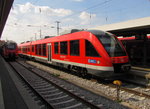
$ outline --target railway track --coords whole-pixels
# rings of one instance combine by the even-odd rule
[[[124,82],[124,83],[120,88],[120,90],[128,92],[132,94],[136,95],[150,99],[150,89],[148,88],[146,89],[141,87],[141,84],[139,84],[139,87],[137,83],[136,84],[132,83],[130,83]],[[99,77],[98,79],[97,77],[93,79],[92,77],[91,80],[92,81],[98,82],[99,84],[105,84],[107,86],[114,88],[117,87],[115,85],[110,83],[110,85],[107,81],[106,83],[103,81],[102,83],[101,80],[99,83]],[[86,79],[86,77],[83,78]],[[87,79],[89,79],[88,77]],[[143,87],[145,87],[144,85]],[[133,88],[134,87],[136,88]]]
[[[123,84],[121,88],[120,95],[120,99],[121,99],[126,102],[127,102],[132,105],[134,102],[137,106],[141,105],[140,108],[142,109],[142,105],[144,105],[141,100],[143,100],[145,103],[145,105],[149,104],[150,93],[150,89],[148,88],[141,87],[141,85],[133,84],[131,84],[123,82]],[[116,91],[115,86],[111,84],[111,85],[108,83],[102,83],[95,79],[92,79],[91,83],[90,80],[87,79],[87,81],[84,77],[83,81],[82,79],[79,79],[80,82],[79,83],[77,77],[75,81],[76,81],[78,85],[79,84],[81,83],[83,87],[84,86],[87,86],[87,90],[89,86],[90,88],[88,89],[92,89],[94,92],[94,89],[100,93],[104,93],[104,95],[109,96],[113,98],[117,96],[114,95],[116,95]],[[53,71],[53,68],[49,68],[46,66],[39,64],[30,63],[33,65],[38,67],[39,68],[48,72],[51,71]],[[60,71],[59,70],[54,72],[57,74],[59,74],[63,76],[62,74],[64,73],[59,73],[63,71]],[[70,76],[65,79],[67,79],[71,78],[71,76]],[[74,81],[73,79],[74,77],[70,80],[73,81]],[[65,76],[66,78],[66,73]],[[86,84],[83,84],[84,83]],[[92,84],[94,85],[91,85]],[[140,103],[142,104],[139,104]]]
[[[37,73],[33,71],[32,72],[32,68],[30,68],[25,65],[15,62],[10,62],[11,65],[21,76],[32,88],[44,101],[49,108],[54,108],[54,109],[58,108],[65,109],[71,109],[76,108],[81,109],[85,108],[98,109],[102,108],[100,104],[100,106],[96,105],[93,104],[92,101],[84,99],[83,99],[84,97],[83,96],[79,96],[79,93],[73,93],[72,90],[65,89],[64,85],[58,85],[54,83],[58,81],[53,80],[50,78],[46,77],[41,73]],[[51,81],[49,80],[51,79]]]
[[[147,89],[145,92],[143,88],[143,90],[139,87],[134,86],[133,84],[132,87],[136,87],[137,88],[127,88],[131,86],[132,85],[127,84],[129,85],[123,86],[122,87],[121,85],[120,90],[128,92],[132,94],[136,95],[150,99],[150,93],[147,93],[149,91],[150,92],[150,89]],[[112,84],[108,84],[108,86],[115,88],[116,86]]]
[[[140,83],[139,86],[136,82],[136,84],[128,82],[127,83],[127,79],[126,82],[124,81],[122,86],[120,86],[120,90],[123,91],[127,92],[131,94],[137,95],[141,97],[144,97],[150,99],[150,88],[148,87],[147,89],[146,87],[141,85]],[[114,88],[118,87],[112,83],[110,83],[106,82],[106,84],[104,81],[103,84],[105,84],[107,86]],[[99,83],[100,85],[102,83],[100,80],[100,83],[98,79],[94,79],[91,81],[95,81]]]

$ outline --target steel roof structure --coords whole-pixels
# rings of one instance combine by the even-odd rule
[[[0,37],[1,39],[2,32],[3,30],[8,16],[12,5],[14,0],[0,0]]]
[[[130,20],[123,22],[111,24],[99,26],[93,29],[100,29],[100,30],[112,32],[112,33],[117,35],[118,36],[126,36],[130,35],[145,34],[150,34],[150,17],[147,17],[138,19],[132,20]]]

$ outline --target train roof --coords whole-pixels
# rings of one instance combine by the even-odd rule
[[[9,44],[10,43],[14,43],[18,44],[14,41],[6,41],[5,43]]]
[[[71,30],[66,30],[60,33],[60,35],[70,34],[73,33],[81,31],[84,31],[80,29],[69,29]]]
[[[100,30],[88,30],[86,31],[90,32],[95,35],[105,35],[107,33],[111,34],[111,33]]]
[[[31,42],[25,42],[27,43],[22,43],[18,45],[20,46],[27,46],[31,44]]]
[[[98,35],[103,35],[106,33],[104,31],[96,30],[86,30],[84,31],[80,31],[69,34],[65,34],[60,36],[57,36],[49,38],[39,40],[25,43],[18,45],[21,46],[27,46],[31,44],[32,42],[32,45],[38,44],[42,44],[47,43],[60,41],[75,40],[82,39],[80,38],[84,39],[89,38],[90,40],[90,37],[91,39],[90,34],[88,38],[87,35],[88,34],[89,34],[93,33],[91,34]]]
[[[86,31],[90,32],[96,35],[105,35],[105,33],[109,33],[101,30],[90,30],[76,29],[72,29],[70,30],[66,30],[60,34],[62,35],[69,34],[77,32]]]
[[[119,40],[134,40],[136,38],[134,37],[118,37]]]

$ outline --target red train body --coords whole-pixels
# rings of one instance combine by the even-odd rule
[[[117,38],[121,41],[127,41],[132,40],[136,40],[136,37],[124,37],[122,38]],[[150,36],[148,36],[145,38],[149,40],[150,38]]]
[[[123,46],[117,38],[113,35],[109,33],[97,30],[91,30],[87,31],[81,31],[73,33],[63,35],[45,39],[35,41],[21,44],[19,46],[19,52],[18,50],[19,55],[23,56],[27,56],[34,59],[48,63],[59,66],[67,68],[71,70],[75,70],[83,74],[89,73],[98,76],[105,77],[107,78],[119,73],[127,72],[130,68],[129,60],[126,52]]]
[[[11,41],[9,41],[5,42],[5,43],[2,47],[2,54],[5,59],[11,60],[15,60],[18,56],[18,47],[16,43]]]

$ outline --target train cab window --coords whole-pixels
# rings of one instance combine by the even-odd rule
[[[68,54],[68,50],[67,41],[63,41],[65,42],[60,42],[60,54],[67,55]]]
[[[70,41],[70,55],[73,56],[79,56],[80,55],[79,44],[79,40],[72,40],[74,41]]]
[[[55,42],[54,45],[54,53],[57,54],[58,54],[58,42]]]
[[[12,50],[16,49],[17,45],[16,43],[9,43],[5,46],[9,49]]]
[[[42,49],[43,51],[42,52],[43,56],[46,56],[46,44],[42,44]]]
[[[91,41],[90,43],[87,39],[85,43],[86,49],[84,50],[86,50],[85,54],[86,52],[86,56],[95,57],[100,57],[100,56],[94,47],[91,43]]]
[[[32,45],[32,52],[34,52],[34,45]]]
[[[118,40],[114,35],[109,33],[105,33],[104,35],[96,35],[96,36],[100,41],[103,45],[110,57],[125,56],[126,56],[126,54],[122,46]]]

